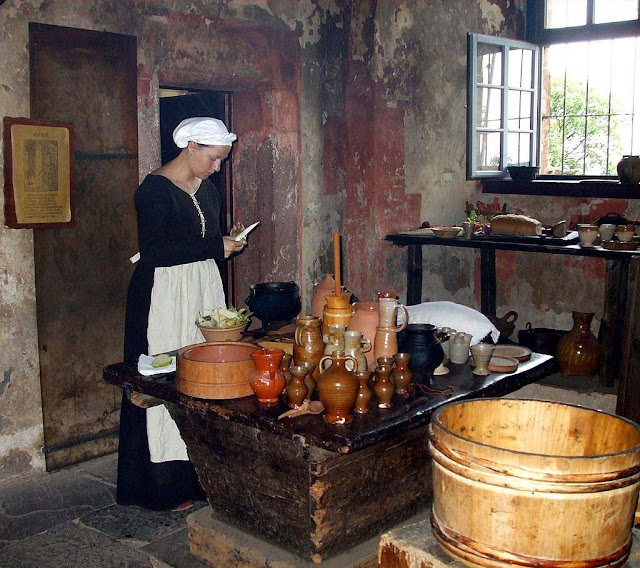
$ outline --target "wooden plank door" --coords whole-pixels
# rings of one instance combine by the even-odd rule
[[[72,228],[34,229],[34,246],[38,332],[46,462],[48,471],[117,450],[120,391],[102,381],[102,367],[122,360],[122,353],[126,291],[132,268],[127,258],[137,251],[133,194],[138,184],[136,69],[136,37],[38,24],[30,24],[31,116],[35,118],[73,122],[75,127],[76,197],[76,222]]]

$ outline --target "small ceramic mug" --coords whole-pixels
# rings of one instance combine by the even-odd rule
[[[596,225],[578,224],[578,229],[581,247],[593,247],[593,243],[598,235],[598,228]]]
[[[602,241],[608,241],[612,240],[616,232],[617,225],[613,224],[601,224],[599,228],[598,232]]]
[[[624,242],[630,242],[635,233],[635,227],[632,225],[618,225],[616,231],[616,235],[619,241]]]

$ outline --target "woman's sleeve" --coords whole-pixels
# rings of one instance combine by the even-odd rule
[[[156,266],[169,266],[213,258],[220,260],[224,260],[224,247],[222,242],[221,235],[207,234],[205,238],[187,242],[171,240],[168,235],[168,228],[173,209],[172,200],[169,194],[160,187],[154,187],[150,184],[142,184],[136,193],[135,202],[138,219],[138,234],[141,259]]]

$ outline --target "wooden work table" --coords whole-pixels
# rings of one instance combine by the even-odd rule
[[[287,409],[285,397],[272,407],[261,406],[253,396],[233,400],[211,401],[196,399],[179,393],[174,387],[175,373],[145,377],[139,374],[136,367],[121,362],[104,368],[104,378],[108,383],[152,395],[163,400],[179,428],[215,516],[221,520],[269,541],[307,560],[318,562],[347,549],[404,520],[428,505],[431,494],[430,463],[427,447],[427,428],[433,410],[446,402],[479,397],[503,396],[556,371],[555,359],[535,354],[530,362],[522,363],[518,374],[475,377],[469,365],[450,365],[451,373],[426,383],[437,390],[453,386],[452,394],[428,396],[418,391],[406,398],[394,395],[392,410],[377,409],[373,398],[368,415],[355,415],[352,424],[344,426],[327,425],[319,415],[277,420],[278,416]]]

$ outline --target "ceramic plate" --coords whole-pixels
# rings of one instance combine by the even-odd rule
[[[517,345],[500,344],[502,345],[496,345],[493,352],[493,356],[512,358],[520,362],[529,360],[531,356],[532,352],[529,348]]]
[[[497,357],[493,355],[489,363],[489,368],[492,372],[497,373],[508,373],[513,372],[518,368],[519,363],[516,359],[507,357]]]

